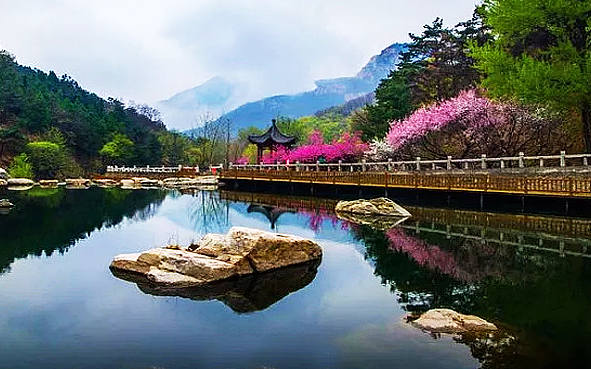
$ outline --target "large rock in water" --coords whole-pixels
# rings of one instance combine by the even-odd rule
[[[401,206],[397,204],[393,201],[387,198],[375,198],[377,199],[367,200],[363,199],[351,201],[339,201],[335,208],[335,212],[342,212],[366,215],[397,216],[400,217],[408,217],[412,215],[409,212]]]
[[[386,198],[378,198],[370,200],[340,201],[335,207],[335,211],[338,217],[347,221],[363,225],[368,225],[380,230],[386,230],[394,227],[408,218],[411,214],[405,209],[391,200]]]
[[[128,254],[116,256],[111,263],[110,267],[114,270],[134,273],[142,275],[149,281],[155,284],[174,288],[204,285],[213,282],[254,273],[259,273],[322,258],[322,251],[319,245],[312,241],[296,236],[276,234],[258,230],[241,227],[232,227],[227,235],[208,234],[197,244],[185,249],[174,246],[153,249],[137,254]]]
[[[412,322],[413,325],[433,333],[443,333],[458,334],[473,331],[492,331],[497,330],[497,327],[493,324],[479,317],[471,315],[464,315],[449,309],[432,309],[423,314],[420,318]]]
[[[312,282],[316,275],[320,259],[291,266],[284,267],[261,273],[255,273],[237,278],[231,278],[216,282],[186,287],[178,287],[151,283],[145,278],[138,274],[123,272],[116,269],[112,269],[113,274],[119,278],[135,283],[142,292],[156,296],[177,296],[199,301],[203,301],[217,299],[238,313],[247,313],[265,309],[289,294],[302,288]]]

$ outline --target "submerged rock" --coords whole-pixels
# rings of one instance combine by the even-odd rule
[[[401,217],[408,217],[412,215],[409,212],[401,206],[397,204],[393,201],[387,198],[375,198],[377,199],[367,200],[363,199],[351,201],[339,201],[335,208],[335,212],[346,213],[351,213],[365,215],[396,216]]]
[[[344,212],[337,212],[337,217],[344,220],[354,223],[362,225],[368,225],[376,229],[385,231],[395,227],[410,217],[406,216],[389,216],[360,214]]]
[[[322,251],[319,245],[312,241],[296,236],[276,234],[258,230],[241,227],[232,227],[227,235],[213,234],[208,234],[197,244],[185,249],[177,246],[171,247],[156,248],[137,254],[128,254],[116,256],[111,263],[110,267],[115,270],[135,273],[143,276],[149,281],[158,285],[177,288],[203,285],[213,282],[254,273],[258,273],[319,259],[322,255]]]
[[[421,315],[419,319],[413,321],[412,324],[420,328],[428,331],[432,333],[443,333],[456,334],[468,332],[491,331],[497,330],[497,327],[493,324],[483,319],[473,315],[464,315],[449,309],[432,309]]]

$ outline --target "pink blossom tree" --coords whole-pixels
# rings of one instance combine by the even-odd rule
[[[319,131],[313,131],[308,139],[308,144],[303,145],[291,150],[280,147],[264,155],[262,159],[263,163],[267,164],[276,163],[285,163],[289,161],[291,163],[299,162],[304,163],[314,163],[319,160],[323,160],[327,162],[337,162],[341,160],[345,162],[358,160],[368,148],[368,144],[363,143],[358,134],[343,133],[339,138],[334,140],[329,144],[324,143],[324,139]]]
[[[538,106],[524,106],[510,102],[494,102],[480,95],[474,90],[460,92],[457,97],[419,109],[406,119],[392,122],[386,140],[397,158],[413,158],[417,156],[428,158],[444,158],[448,155],[461,158],[478,156],[485,153],[489,156],[516,155],[521,151],[531,154],[553,153],[567,147],[568,143],[564,133],[559,129],[562,124],[560,117],[550,115],[548,111]]]

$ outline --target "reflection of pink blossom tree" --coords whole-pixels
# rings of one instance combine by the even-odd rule
[[[474,279],[472,275],[459,268],[453,255],[441,250],[439,247],[430,245],[419,239],[407,235],[403,229],[395,227],[387,231],[386,234],[391,243],[390,244],[392,249],[401,252],[405,253],[414,259],[419,265],[440,271],[457,279],[467,281],[471,281]]]

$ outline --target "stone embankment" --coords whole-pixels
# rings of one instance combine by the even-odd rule
[[[151,283],[168,288],[182,288],[200,286],[215,282],[243,276],[265,272],[320,259],[322,255],[322,250],[319,245],[310,240],[296,236],[271,233],[259,230],[233,226],[226,235],[216,234],[208,234],[197,243],[185,248],[171,246],[151,249],[140,253],[118,255],[111,261],[110,268],[115,271],[121,271],[142,276]]]

